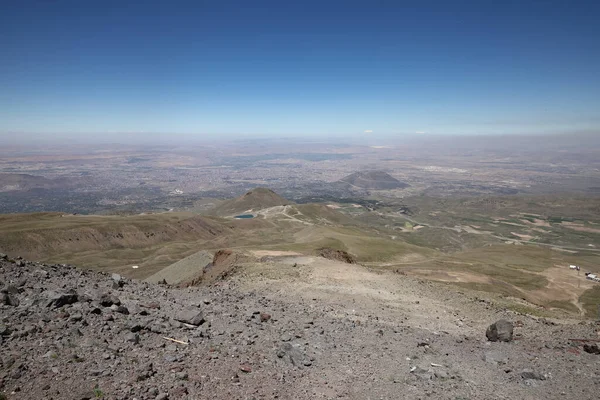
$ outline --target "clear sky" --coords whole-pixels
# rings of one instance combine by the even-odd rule
[[[600,128],[600,1],[447,1],[309,1],[225,1],[111,1],[18,0],[0,2],[0,139],[22,138],[117,137],[122,134],[197,137],[339,136],[433,134],[475,134],[592,131]]]

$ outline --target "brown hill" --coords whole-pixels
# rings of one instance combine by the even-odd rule
[[[99,216],[67,215],[59,213],[35,213],[33,214],[14,214],[0,215],[0,252],[22,255],[32,259],[46,259],[58,254],[70,254],[96,250],[127,249],[139,249],[161,244],[183,240],[210,240],[230,230],[211,218],[190,214],[177,213],[124,216]]]
[[[368,171],[364,172],[356,172],[345,177],[337,182],[340,183],[349,185],[355,188],[371,190],[378,190],[401,189],[410,186],[406,183],[400,181],[383,171]]]
[[[209,214],[221,216],[232,216],[245,213],[252,213],[252,212],[271,207],[293,204],[294,203],[280,196],[273,191],[267,188],[256,188],[249,191],[245,194],[237,198],[231,200],[227,200],[223,202],[209,211]]]

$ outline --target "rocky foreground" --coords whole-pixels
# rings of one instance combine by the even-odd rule
[[[376,300],[380,293],[339,286],[340,282],[328,281],[310,294],[292,294],[292,288],[315,281],[314,267],[294,263],[294,280],[261,274],[253,289],[250,275],[241,274],[208,287],[178,289],[125,279],[120,276],[90,272],[63,265],[48,265],[0,257],[0,399],[195,399],[206,398],[233,399],[303,399],[326,398],[381,399],[597,399],[600,392],[600,355],[595,354],[600,325],[590,322],[570,324],[540,320],[499,309],[494,304],[397,275],[382,277],[397,297],[388,297],[384,303]],[[422,297],[421,303],[403,295],[404,289]],[[433,330],[418,322],[430,320],[442,329]],[[347,268],[338,264],[322,264],[329,268]],[[499,319],[506,319],[493,326],[487,326]],[[360,270],[354,264],[349,274]]]

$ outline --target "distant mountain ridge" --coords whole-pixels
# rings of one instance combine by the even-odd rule
[[[40,188],[43,189],[59,189],[71,187],[76,185],[78,180],[77,178],[69,178],[61,177],[53,179],[49,179],[42,176],[28,174],[0,173],[0,192],[27,190]]]
[[[400,181],[383,171],[377,170],[372,171],[360,171],[349,175],[339,180],[338,183],[346,184],[360,189],[377,190],[402,189],[410,186],[409,184]]]

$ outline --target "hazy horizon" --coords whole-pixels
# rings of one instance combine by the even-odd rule
[[[567,133],[507,134],[468,135],[464,134],[453,135],[435,134],[416,134],[344,136],[325,136],[321,137],[297,135],[276,137],[267,135],[237,136],[226,136],[214,137],[201,135],[193,136],[179,136],[175,134],[155,134],[150,136],[140,133],[134,133],[115,135],[81,135],[74,137],[56,135],[44,138],[19,135],[0,137],[0,144],[7,151],[18,148],[37,150],[51,150],[60,149],[65,151],[79,148],[87,150],[110,148],[112,146],[120,146],[124,149],[155,147],[166,149],[190,146],[212,147],[216,146],[259,145],[264,144],[266,151],[270,145],[277,147],[281,144],[324,144],[328,146],[375,146],[449,149],[454,148],[488,149],[509,147],[521,150],[528,150],[519,146],[536,146],[529,149],[540,153],[550,148],[576,149],[594,152],[600,147],[600,136],[597,131]]]
[[[96,4],[61,0],[52,2],[24,1],[0,6],[0,143],[141,141],[187,141],[246,138],[341,138],[361,140],[370,136],[383,139],[446,135],[550,134],[600,131],[600,24],[600,5],[596,2],[459,2],[431,1],[423,3],[339,1],[292,4],[270,1],[246,2],[144,2],[136,5],[110,1]]]

